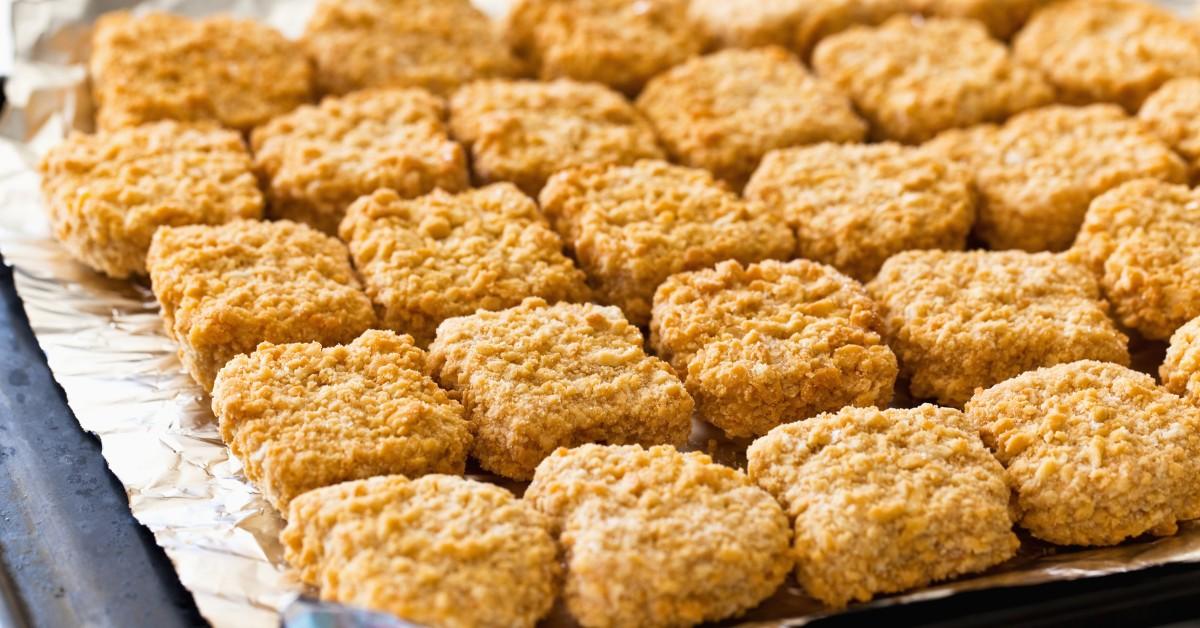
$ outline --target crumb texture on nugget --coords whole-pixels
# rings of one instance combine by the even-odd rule
[[[754,486],[741,471],[718,464],[702,453],[681,453],[669,445],[656,447],[588,445],[570,450],[560,449],[540,465],[524,499],[548,516],[563,547],[566,570],[565,599],[567,608],[580,624],[588,627],[687,626],[739,616],[772,594],[786,578],[792,566],[787,516],[769,494]]]
[[[773,149],[824,142],[859,142],[865,137],[867,126],[855,113],[850,101],[831,84],[811,75],[794,56],[780,47],[751,50],[727,50],[691,60],[661,74],[650,81],[635,103],[655,127],[661,142],[673,160],[686,165],[708,169],[736,189],[741,189],[763,156]]]
[[[1013,251],[991,252],[908,251],[892,257],[867,287],[881,309],[887,343],[897,352],[902,376],[908,377],[914,398],[934,398],[944,405],[961,407],[978,388],[990,386],[1033,368],[1087,359],[1129,364],[1128,340],[1109,318],[1096,281],[1086,269],[1054,254]]]
[[[797,235],[797,256],[824,262],[860,281],[870,281],[888,258],[901,251],[915,249],[963,249],[976,216],[975,199],[969,170],[931,151],[888,143],[874,144],[827,144],[774,151],[765,158],[745,189],[745,198],[777,209]]]
[[[958,410],[925,405],[912,409],[849,408],[778,427],[752,444],[748,451],[750,478],[781,502],[794,524],[794,549],[797,579],[810,595],[837,608],[854,601],[869,601],[874,595],[899,592],[956,576],[980,571],[1013,557],[1019,546],[1009,509],[1010,491],[1003,468],[984,446],[974,428]]]
[[[1131,180],[1149,178],[1182,183],[1188,179],[1185,163],[1145,126],[1112,105],[1093,105],[1085,107],[1051,106],[1019,114],[1002,126],[982,126],[945,132],[927,146],[956,162],[966,164],[971,170],[980,199],[976,233],[993,249],[1020,249],[1028,251],[1063,251],[1072,245],[1090,202],[1105,191]]]
[[[303,50],[271,27],[252,21],[219,16],[196,20],[160,12],[137,16],[124,12],[113,12],[100,17],[95,24],[89,66],[93,97],[98,108],[97,125],[106,130],[166,119],[185,121],[212,121],[243,131],[312,100],[312,72]]]
[[[307,25],[303,41],[316,66],[315,77],[318,90],[327,94],[341,94],[372,87],[419,87],[446,96],[460,85],[476,79],[515,76],[521,72],[521,64],[513,57],[495,24],[468,0],[319,0]]]
[[[803,259],[786,263],[770,260],[744,267],[735,261],[721,262],[716,268],[674,275],[659,287],[655,297],[650,340],[657,353],[673,365],[697,403],[699,415],[734,437],[760,436],[776,426],[847,406],[885,406],[890,402],[898,369],[896,357],[880,337],[882,324],[871,299],[860,284],[825,265]]]
[[[1170,391],[1190,401],[1195,405],[1200,405],[1200,316],[1181,326],[1171,337],[1164,361],[1159,370],[1159,374],[1164,386]]]
[[[74,258],[109,276],[117,279],[146,274],[146,254],[155,230],[163,225],[218,224],[237,219],[261,218],[264,201],[253,172],[250,156],[238,133],[207,125],[163,121],[99,134],[74,133],[49,151],[40,164],[41,186],[54,235]]]
[[[813,54],[813,64],[820,76],[832,81],[848,93],[872,125],[875,137],[910,143],[924,142],[944,130],[1007,119],[1010,115],[1052,102],[1054,91],[1038,72],[1013,61],[1006,45],[991,38],[981,24],[969,20],[942,18],[915,20],[909,15],[895,16],[879,27],[856,27],[822,41]]]
[[[470,186],[464,149],[447,137],[445,102],[421,89],[380,89],[362,91],[342,97],[325,98],[318,106],[307,105],[254,130],[252,137],[256,165],[268,180],[267,190],[271,216],[306,223],[330,235],[336,234],[347,207],[356,199],[386,186],[405,197],[417,197],[439,188],[453,192]]]
[[[218,226],[197,225],[159,228],[153,238],[146,262],[167,335],[179,343],[180,358],[187,371],[209,393],[218,371],[235,355],[251,353],[262,341],[277,344],[314,341],[326,345],[349,342],[376,323],[374,313],[353,272],[345,246],[340,241],[291,221],[268,222],[241,220]]]
[[[348,245],[356,267],[384,327],[412,335],[422,347],[432,342],[438,325],[447,318],[472,314],[478,309],[497,310],[519,305],[525,297],[538,296],[550,302],[587,300],[589,293],[584,274],[562,253],[563,243],[541,214],[535,202],[510,184],[497,184],[456,194],[440,191],[407,201],[388,188],[355,201],[341,227],[340,236]]]
[[[745,202],[705,171],[646,159],[630,166],[591,165],[564,171],[554,176],[540,195],[541,207],[587,274],[599,302],[619,306],[631,321],[641,326],[649,322],[655,289],[673,273],[704,268],[731,258],[747,264],[765,259],[789,257],[794,247],[794,236],[777,212],[756,203]]]
[[[1166,142],[1188,161],[1191,181],[1200,181],[1200,118],[1194,114],[1200,110],[1200,78],[1188,77],[1169,81],[1145,100],[1138,112],[1138,118],[1148,125],[1155,134]]]
[[[286,513],[288,502],[306,491],[346,481],[396,473],[413,478],[430,473],[463,474],[471,436],[461,403],[450,398],[427,374],[427,358],[410,337],[373,329],[346,345],[323,347],[318,343],[260,344],[252,354],[236,356],[219,371],[212,395],[214,413],[218,418],[222,438],[243,464],[246,475],[278,510]]]
[[[416,624],[452,628],[533,628],[551,609],[560,586],[560,568],[546,518],[501,487],[447,475],[429,475],[413,480],[395,474],[344,483],[307,492],[292,501],[281,538],[286,558],[304,582],[316,586],[324,600],[386,612]]]
[[[516,307],[496,312],[483,311],[443,322],[430,349],[432,369],[443,386],[461,396],[476,435],[472,454],[485,469],[509,478],[529,479],[538,463],[558,447],[570,447],[588,443],[684,445],[690,432],[693,401],[668,364],[644,352],[642,335],[615,307],[563,303],[552,305],[532,297]]]
[[[1156,385],[1151,376],[1111,363],[1082,361],[1030,371],[976,394],[967,405],[967,416],[981,428],[983,439],[1007,469],[1017,495],[1018,524],[1040,539],[1062,545],[1112,545],[1143,534],[1168,535],[1175,533],[1177,522],[1200,518],[1200,487],[1195,480],[1200,471],[1200,410]]]

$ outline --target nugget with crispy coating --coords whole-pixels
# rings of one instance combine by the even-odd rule
[[[668,445],[655,447],[587,445],[570,450],[560,449],[540,464],[524,499],[549,517],[566,555],[565,601],[568,609],[582,626],[686,626],[738,616],[772,594],[791,570],[788,522],[780,506],[765,492],[754,486],[741,471],[715,463],[704,453],[681,453]]]
[[[917,398],[935,398],[942,404],[960,407],[974,392],[1034,368],[1085,359],[1094,359],[1129,364],[1127,339],[1110,320],[1097,283],[1085,268],[1050,253],[908,251],[890,258],[867,288],[881,309],[885,337],[899,359],[902,376],[909,378],[912,395]]]
[[[1019,545],[1009,507],[1010,491],[1003,468],[989,452],[961,412],[926,404],[913,409],[849,408],[778,427],[754,442],[747,451],[750,478],[778,499],[793,520],[797,579],[810,595],[837,608],[853,601],[867,601],[876,594],[897,592],[985,569],[1013,556]]]
[[[1036,11],[1054,0],[909,0],[916,3],[923,13],[944,17],[967,18],[982,22],[994,37],[1007,40],[1016,33]]]
[[[1159,370],[1159,374],[1164,386],[1170,391],[1200,406],[1200,316],[1179,327],[1171,337],[1164,361]]]
[[[742,0],[692,0],[690,6],[691,15],[706,28],[714,44],[719,47],[740,47],[747,48],[768,45],[777,45],[791,48],[806,57],[812,49],[821,39],[857,24],[879,24],[895,14],[911,9],[915,0],[825,0],[818,2],[811,0],[757,0],[753,2]]]
[[[395,475],[343,483],[307,492],[292,501],[281,540],[286,558],[304,582],[317,586],[322,599],[387,612],[417,624],[453,628],[533,626],[550,611],[559,588],[560,568],[546,518],[501,487],[452,476],[430,475],[414,480]]]
[[[1200,120],[1195,113],[1200,110],[1200,78],[1191,77],[1170,80],[1146,99],[1139,110],[1138,118],[1148,125],[1152,131],[1166,142],[1188,161],[1192,180],[1200,180]]]

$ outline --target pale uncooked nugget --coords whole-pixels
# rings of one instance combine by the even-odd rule
[[[1192,181],[1200,181],[1200,116],[1196,115],[1200,108],[1200,78],[1189,78],[1173,79],[1166,83],[1145,100],[1138,112],[1138,118],[1147,124],[1153,132],[1166,142],[1188,161]]]
[[[1164,386],[1170,391],[1186,399],[1196,405],[1200,405],[1200,316],[1179,328],[1171,337],[1164,361],[1159,370],[1159,374]]]

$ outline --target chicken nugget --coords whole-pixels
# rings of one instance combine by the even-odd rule
[[[1190,176],[1193,181],[1200,181],[1200,118],[1195,115],[1200,109],[1200,78],[1189,77],[1174,79],[1166,83],[1145,100],[1138,112],[1138,118],[1148,125],[1154,133],[1166,142],[1188,161],[1190,172]]]
[[[1170,391],[1190,401],[1194,404],[1200,405],[1200,316],[1181,326],[1171,337],[1164,361],[1159,370],[1159,374],[1164,386]]]

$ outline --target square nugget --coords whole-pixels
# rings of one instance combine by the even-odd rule
[[[850,101],[832,85],[811,75],[794,56],[781,48],[773,47],[750,50],[728,50],[693,59],[652,78],[635,103],[650,121],[671,158],[678,163],[707,169],[740,191],[764,155],[774,149],[824,142],[859,142],[866,136],[867,126],[855,113]]]
[[[820,76],[834,82],[851,96],[858,108],[872,124],[874,137],[909,143],[920,143],[947,129],[1006,119],[1012,114],[1049,103],[1055,98],[1052,87],[1036,72],[1013,61],[1005,44],[991,38],[981,24],[973,21],[948,18],[915,19],[902,14],[877,27],[856,27],[823,40],[813,54],[813,64]]]
[[[234,356],[252,352],[262,341],[277,344],[315,341],[325,345],[351,341],[375,323],[374,311],[353,272],[345,246],[340,241],[291,221],[268,222],[238,220],[219,226],[198,225],[157,229],[146,260],[153,290],[162,310],[166,333],[180,344],[179,355],[187,371],[209,393],[219,370]]]
[[[513,309],[483,312],[444,321],[430,350],[432,368],[440,383],[463,398],[476,437],[472,454],[486,470],[514,479],[530,479],[537,465],[558,447],[573,447],[587,443],[683,445],[690,432],[693,401],[668,364],[644,353],[641,332],[628,322],[617,308],[586,304],[548,303],[532,297]]]
[[[563,254],[563,243],[542,215],[534,201],[510,184],[498,184],[453,195],[440,190],[415,200],[404,200],[392,190],[380,190],[353,203],[340,231],[384,326],[413,336],[421,347],[432,341],[438,325],[447,318],[472,314],[478,309],[497,310],[519,305],[526,297],[537,296],[550,302],[587,300],[589,293],[583,273]]]
[[[1190,177],[1194,182],[1200,181],[1200,116],[1195,115],[1200,109],[1200,78],[1196,77],[1174,79],[1166,83],[1145,100],[1138,112],[1138,118],[1149,126],[1151,130],[1187,160],[1189,165]]]
[[[217,224],[241,218],[262,218],[263,199],[253,172],[250,155],[238,133],[209,125],[164,121],[92,135],[75,133],[49,151],[40,164],[42,190],[54,234],[72,256],[96,270],[117,279],[146,274],[146,256],[154,231],[162,225]]]
[[[485,183],[508,181],[514,183],[526,193],[535,197],[551,174],[568,167],[596,163],[631,163],[637,159],[662,157],[652,128],[624,97],[601,85],[562,80],[547,82],[490,80],[472,83],[457,91],[450,101],[451,115],[450,126],[454,137],[469,146],[475,177]]]
[[[936,398],[940,404],[961,407],[978,388],[985,388],[1023,372],[1040,367],[1086,359],[1130,364],[1127,339],[1110,319],[1098,285],[1087,269],[1055,254],[1014,251],[907,251],[890,258],[867,288],[881,309],[885,337],[899,358],[902,377],[909,377],[912,396],[919,399]]]
[[[108,130],[160,120],[212,121],[243,131],[312,100],[312,72],[303,50],[271,27],[251,21],[219,16],[196,20],[160,12],[136,17],[124,11],[102,15],[94,29],[89,67],[99,128]]]
[[[620,307],[634,324],[648,324],[655,290],[667,277],[678,272],[705,268],[728,259],[749,263],[771,258],[787,259],[795,246],[791,230],[775,211],[753,202],[745,202],[705,171],[649,160],[629,166],[595,165],[566,170],[554,176],[540,195],[541,206],[587,275],[599,302]]]
[[[255,129],[252,138],[256,165],[268,179],[267,193],[272,216],[306,223],[328,234],[335,234],[347,207],[359,197],[386,186],[406,197],[420,196],[439,188],[455,192],[469,185],[465,154],[462,147],[448,138],[445,122],[445,103],[440,99],[421,89],[384,89],[360,91],[343,97],[326,98],[317,106],[305,106]]]

